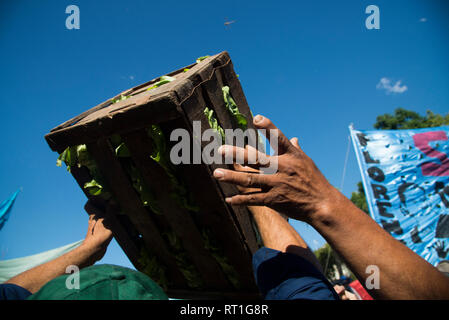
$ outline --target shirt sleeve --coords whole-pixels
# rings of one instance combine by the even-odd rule
[[[329,282],[318,269],[305,259],[297,255],[289,253],[283,253],[269,248],[263,247],[256,252],[253,257],[253,268],[255,279],[260,291],[265,299],[270,300],[294,300],[298,299],[305,300],[339,300],[338,296]]]
[[[0,300],[24,300],[28,298],[31,294],[31,292],[20,286],[13,284],[0,284]]]

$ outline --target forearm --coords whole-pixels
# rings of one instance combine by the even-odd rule
[[[74,265],[80,268],[78,269],[91,265],[96,261],[93,258],[93,250],[84,245],[80,245],[80,246],[65,254],[53,260],[35,267],[20,274],[6,281],[5,283],[10,283],[18,285],[33,293],[37,292],[42,286],[51,280],[66,273],[66,268],[70,265]]]
[[[350,268],[364,285],[366,278],[372,274],[366,272],[366,268],[371,265],[377,266],[379,270],[380,288],[369,290],[370,294],[375,298],[388,299],[449,299],[449,279],[443,275],[439,271],[400,242],[395,239],[384,230],[372,219],[365,213],[357,208],[353,203],[334,188],[329,205],[308,222],[317,229],[346,262]]]
[[[306,259],[314,265],[321,271],[321,266],[313,253],[309,248],[307,244],[293,227],[276,211],[264,206],[249,206],[248,208],[251,212],[258,227],[262,239],[264,243],[264,246],[278,251],[292,253],[298,255]]]

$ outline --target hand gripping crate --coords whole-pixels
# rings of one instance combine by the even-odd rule
[[[193,134],[193,121],[201,122],[201,131],[217,125],[224,129],[238,128],[242,114],[249,128],[253,128],[252,116],[230,58],[226,51],[214,56],[200,58],[194,64],[128,90],[54,128],[45,138],[52,150],[59,153],[58,165],[64,162],[86,196],[105,212],[116,240],[137,269],[147,274],[161,285],[172,298],[259,298],[252,271],[251,257],[261,244],[257,229],[247,208],[228,205],[224,199],[239,192],[235,186],[216,181],[212,175],[214,169],[227,165],[185,164],[175,165],[169,161],[168,154],[175,142],[169,141],[170,134],[174,129],[182,128]],[[228,93],[238,107],[238,118],[230,110],[224,92]]]

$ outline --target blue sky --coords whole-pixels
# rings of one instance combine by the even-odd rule
[[[227,50],[230,54],[252,111],[269,117],[289,137],[297,136],[303,149],[315,162],[332,184],[340,186],[348,138],[348,125],[353,122],[356,129],[372,129],[376,116],[401,107],[424,113],[427,109],[444,114],[449,111],[449,6],[447,1],[354,1],[214,1],[197,3],[189,1],[24,1],[2,0],[0,4],[0,130],[1,134],[0,179],[0,200],[4,200],[19,188],[23,188],[17,199],[9,220],[0,232],[0,259],[15,258],[51,249],[84,238],[87,227],[87,216],[82,209],[86,198],[73,179],[64,169],[55,167],[57,154],[52,152],[43,137],[51,128],[124,90],[191,63],[198,57]],[[351,148],[343,191],[348,197],[361,177]],[[314,249],[325,242],[312,228],[299,222],[291,223]],[[372,3],[380,8],[380,30],[367,30],[365,26],[365,8]],[[80,6],[80,30],[67,30],[65,8],[72,4]],[[121,249],[113,242],[102,262],[131,266]],[[226,20],[236,20],[230,27],[223,26]],[[384,89],[375,87],[386,77]]]

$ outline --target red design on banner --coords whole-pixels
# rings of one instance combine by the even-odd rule
[[[413,136],[413,139],[416,147],[424,153],[428,157],[437,159],[440,162],[426,162],[421,165],[422,174],[425,176],[449,176],[449,159],[447,154],[438,151],[432,148],[429,144],[429,142],[434,141],[447,141],[448,137],[444,131],[432,131],[428,132],[418,133]]]

